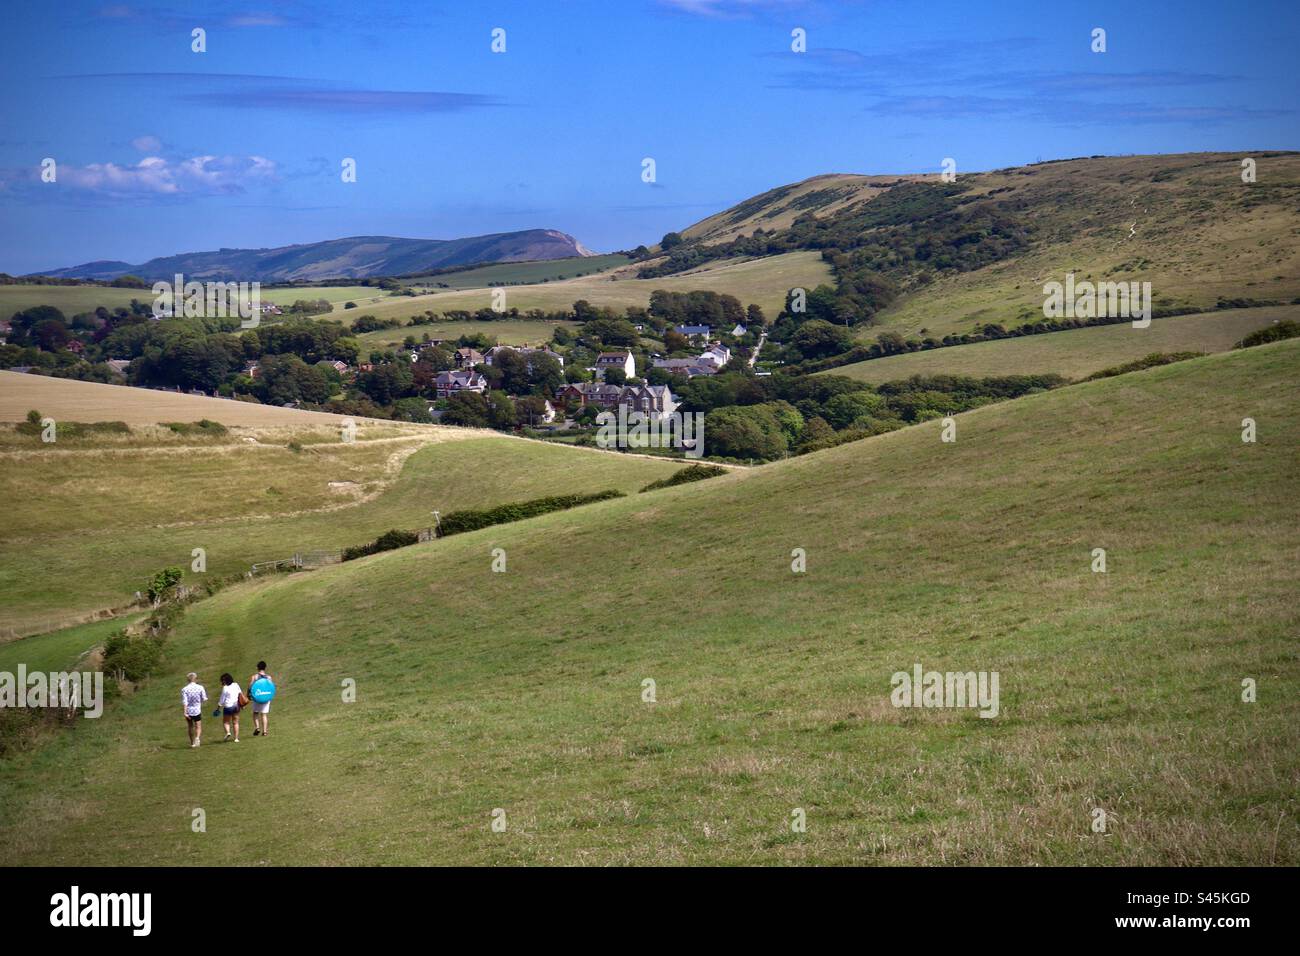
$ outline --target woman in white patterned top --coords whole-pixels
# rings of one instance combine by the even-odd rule
[[[197,683],[197,675],[194,671],[187,674],[188,682],[181,690],[181,700],[189,737],[191,749],[199,747],[201,742],[201,724],[203,704],[209,699],[203,686]]]

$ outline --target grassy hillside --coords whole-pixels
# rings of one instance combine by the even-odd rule
[[[628,257],[617,253],[591,256],[523,262],[505,262],[451,272],[414,277],[404,280],[406,285],[427,289],[435,284],[453,289],[478,288],[488,285],[535,283],[569,278],[601,272],[628,263]]]
[[[390,528],[414,529],[434,524],[431,511],[490,506],[554,494],[618,489],[629,493],[678,469],[677,464],[513,439],[475,430],[417,426],[364,425],[351,445],[340,442],[337,430],[326,428],[243,429],[216,440],[180,436],[159,428],[139,428],[133,435],[72,440],[45,447],[37,438],[0,431],[0,489],[9,501],[23,500],[0,530],[0,635],[51,629],[92,610],[123,605],[157,568],[173,565],[188,569],[194,547],[206,550],[208,574],[218,577],[245,571],[253,562],[285,558],[300,550],[331,549],[368,542]],[[204,576],[187,574],[187,583],[203,583]]]
[[[238,587],[192,607],[171,644],[165,673],[124,703],[0,773],[0,863],[90,864],[585,863],[976,863],[1297,864],[1300,855],[1295,786],[1300,769],[1295,548],[1298,342],[1289,341],[1040,394],[958,416],[958,442],[942,443],[938,421],[759,469],[433,542],[318,572]],[[187,750],[172,700],[186,670],[244,672],[262,655],[281,677],[270,739]],[[889,677],[918,663],[928,669],[999,672],[1002,714],[986,721],[971,711],[894,709]],[[1089,572],[1094,547],[1108,549],[1109,574]],[[1259,443],[1239,440],[1244,415],[1259,421]],[[1259,681],[1259,703],[1240,701],[1244,677]],[[790,572],[791,549],[806,549],[807,573]],[[1111,814],[1106,834],[1091,832],[1095,807]],[[491,572],[491,548],[507,551],[507,573]],[[207,833],[190,832],[194,807],[207,811]],[[793,809],[807,811],[807,833],[791,832]],[[344,679],[357,680],[357,702],[340,701]],[[489,828],[493,808],[506,810],[506,832]],[[656,681],[657,702],[642,701],[643,680]]]
[[[193,422],[206,418],[230,426],[256,427],[329,425],[337,428],[341,418],[337,415],[164,391],[53,378],[48,376],[0,371],[0,422],[21,422],[29,410],[36,410],[59,421],[87,422],[121,421],[131,425],[170,421]]]
[[[714,244],[752,233],[754,229],[777,230],[788,228],[798,216],[811,213],[821,217],[833,216],[853,205],[874,198],[898,182],[935,181],[935,175],[873,176],[857,174],[824,174],[767,191],[696,223],[681,231],[683,238]]]
[[[978,174],[958,180],[1036,229],[1026,254],[971,272],[942,277],[925,286],[914,286],[879,318],[885,324],[910,332],[926,326],[937,335],[970,331],[976,325],[995,321],[1010,326],[1042,318],[1043,284],[1073,271],[1077,281],[1150,281],[1157,305],[1212,308],[1220,297],[1289,302],[1300,295],[1300,245],[1295,241],[1300,180],[1300,154],[1218,153],[1074,160]],[[1251,185],[1240,181],[1242,155],[1258,155],[1259,180]]]
[[[93,286],[7,285],[0,285],[0,319],[7,320],[15,313],[40,305],[49,305],[57,308],[70,318],[76,314],[93,311],[101,305],[107,308],[128,307],[132,299],[152,303],[153,297],[149,289],[123,289]]]
[[[818,374],[842,375],[877,384],[918,375],[952,374],[979,377],[1024,374],[1056,373],[1074,379],[1158,352],[1199,351],[1208,353],[1226,351],[1250,332],[1282,320],[1300,318],[1300,305],[1237,310],[1155,319],[1147,329],[1135,329],[1128,323],[991,341],[893,356],[843,366]]]
[[[392,329],[385,329],[356,336],[365,354],[374,349],[400,344],[409,336],[414,335],[418,341],[426,333],[432,338],[454,340],[463,335],[487,335],[501,345],[540,345],[549,341],[557,327],[577,328],[577,323],[565,321],[500,319],[489,321],[448,321],[413,327],[403,326]]]
[[[813,287],[829,280],[830,272],[817,252],[804,251],[757,260],[720,263],[672,277],[649,280],[636,279],[634,265],[580,278],[504,288],[506,308],[555,310],[570,309],[574,301],[584,298],[594,305],[618,308],[647,305],[653,290],[686,291],[701,289],[733,294],[745,304],[758,303],[772,316],[783,306],[787,290],[795,286]],[[404,318],[430,310],[437,312],[484,309],[493,306],[492,289],[486,287],[411,297],[395,297],[360,311],[382,317]],[[339,318],[336,311],[329,318]]]

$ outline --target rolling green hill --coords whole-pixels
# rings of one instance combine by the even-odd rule
[[[391,528],[414,529],[433,525],[432,511],[491,506],[557,494],[618,490],[629,492],[678,470],[680,464],[527,441],[475,430],[361,422],[354,443],[342,444],[337,426],[238,428],[216,438],[177,435],[164,428],[137,425],[130,435],[66,438],[50,446],[7,429],[0,432],[0,490],[12,501],[23,501],[0,529],[0,637],[62,627],[102,608],[122,606],[162,566],[189,568],[194,547],[206,550],[207,574],[217,578],[247,570],[251,563],[290,557],[294,552],[364,544]],[[186,583],[203,584],[205,576],[187,574]]]
[[[422,270],[484,262],[556,258],[585,255],[586,251],[574,237],[552,229],[534,229],[445,240],[400,238],[388,236],[358,236],[272,248],[211,250],[159,257],[137,265],[120,262],[96,262],[44,272],[48,276],[110,279],[129,273],[149,281],[168,280],[179,272],[189,279],[227,281],[308,281],[345,277],[360,278],[409,274]]]
[[[1288,303],[1300,296],[1300,246],[1295,241],[1300,194],[1300,153],[1270,151],[1080,158],[984,172],[958,172],[956,182],[942,184],[937,177],[820,176],[763,193],[682,231],[686,242],[646,266],[665,278],[705,264],[716,267],[746,256],[759,274],[767,257],[814,249],[837,258],[844,313],[911,334],[927,329],[935,337],[972,331],[978,324],[999,323],[1009,328],[1042,318],[1043,284],[1075,272],[1076,280],[1150,282],[1157,309],[1214,308],[1220,299],[1251,299],[1260,304]],[[1241,161],[1248,156],[1257,161],[1257,182],[1243,183]],[[879,329],[861,324],[860,335],[871,339]],[[886,296],[869,287],[882,282],[890,288]]]
[[[830,280],[830,271],[818,253],[804,251],[750,261],[742,260],[715,263],[675,276],[653,279],[635,279],[636,266],[620,267],[595,275],[550,282],[505,287],[505,308],[567,310],[580,298],[594,305],[623,309],[629,306],[646,307],[653,290],[686,291],[701,289],[733,294],[745,304],[758,303],[771,316],[782,308],[788,288],[799,285],[811,287]],[[384,318],[405,318],[430,310],[439,313],[455,310],[473,311],[492,307],[494,288],[485,287],[446,291],[412,297],[395,297],[356,311]],[[329,318],[340,318],[336,311]]]
[[[891,356],[838,367],[819,374],[842,375],[876,384],[920,375],[950,374],[977,377],[1053,373],[1075,379],[1159,352],[1200,351],[1209,353],[1227,350],[1249,333],[1279,321],[1300,319],[1300,306],[1229,310],[1157,319],[1146,329],[1135,329],[1128,323],[1003,339]]]
[[[1042,393],[958,416],[956,443],[942,443],[937,421],[742,473],[418,545],[325,570],[233,588],[191,607],[169,647],[166,669],[142,691],[0,773],[0,862],[91,865],[469,863],[1296,864],[1300,859],[1294,784],[1300,770],[1295,549],[1300,342],[1289,341]],[[185,671],[245,673],[262,656],[281,680],[269,738],[187,747],[172,699]],[[917,665],[938,670],[998,672],[1001,713],[891,707],[891,675]],[[1241,442],[1244,416],[1258,421],[1259,442]],[[1108,573],[1089,570],[1096,547],[1108,550]],[[1258,681],[1258,703],[1241,701],[1244,678]],[[807,573],[791,572],[793,549],[805,550]],[[505,574],[490,570],[496,547],[509,558]],[[191,832],[194,809],[206,812],[206,833]],[[806,812],[807,832],[791,832],[794,810]],[[1109,814],[1106,833],[1092,832],[1097,808]],[[346,680],[356,680],[356,703],[342,702]],[[504,833],[489,826],[495,809],[505,811]]]
[[[409,277],[403,280],[405,285],[422,287],[444,286],[454,289],[477,288],[490,285],[509,285],[533,283],[579,277],[601,272],[627,264],[629,258],[619,253],[522,262],[504,262],[421,276]]]

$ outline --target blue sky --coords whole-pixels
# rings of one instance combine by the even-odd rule
[[[129,260],[221,247],[265,247],[362,234],[447,238],[527,228],[557,228],[602,251],[646,243],[755,193],[822,172],[936,172],[944,157],[956,158],[959,173],[1077,155],[1300,148],[1300,75],[1295,67],[1300,4],[1288,2],[945,2],[941,0],[588,0],[411,4],[250,0],[224,4],[82,3],[9,5],[0,39],[0,270],[16,274],[99,259]],[[48,156],[57,162],[58,182],[41,183],[39,165]],[[357,182],[341,182],[340,162],[356,159]],[[1090,51],[1093,28],[1106,29],[1106,53]],[[642,158],[656,160],[657,183],[642,182]],[[193,28],[206,30],[207,52],[191,52]],[[806,30],[807,53],[790,50],[794,28]],[[492,29],[505,29],[506,53],[491,52]]]

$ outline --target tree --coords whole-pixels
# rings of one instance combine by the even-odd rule
[[[514,402],[506,393],[498,391],[489,391],[486,398],[488,423],[492,428],[501,429],[510,429],[514,427],[517,415]]]
[[[664,332],[663,338],[665,350],[670,354],[678,352],[683,352],[688,350],[690,346],[689,340],[684,335],[674,330],[670,329]]]
[[[475,392],[464,391],[453,394],[447,401],[447,407],[441,419],[442,423],[456,426],[486,428],[489,423],[489,411],[487,402],[483,395]]]
[[[546,399],[539,395],[530,395],[518,399],[515,403],[517,423],[521,425],[532,426],[542,423],[546,412]]]
[[[814,319],[806,322],[799,326],[791,341],[791,346],[805,359],[821,358],[839,354],[848,350],[852,345],[852,334],[845,328],[820,319]]]
[[[155,608],[164,600],[173,595],[176,585],[180,582],[183,573],[180,567],[165,567],[156,572],[151,578],[147,585],[147,596]]]
[[[409,361],[394,361],[378,365],[374,368],[357,376],[357,387],[360,391],[379,405],[389,405],[401,398],[408,397],[413,390],[414,374]]]
[[[662,250],[666,251],[682,244],[684,238],[677,232],[669,232],[661,238],[660,246]]]
[[[497,351],[493,359],[493,369],[499,373],[500,379],[499,387],[508,393],[519,395],[527,393],[530,387],[529,362],[525,356],[514,350],[506,348]]]
[[[887,414],[887,403],[883,397],[870,391],[858,391],[834,396],[824,405],[824,419],[837,430],[849,427],[863,419],[869,419],[862,425],[870,425],[870,419],[881,417]]]
[[[805,423],[799,448],[806,448],[816,443],[834,437],[834,430],[826,420],[819,416],[814,416]]]
[[[558,360],[547,354],[535,353],[531,359],[531,370],[528,377],[533,390],[536,394],[554,395],[564,387],[565,381],[564,371]]]
[[[638,345],[640,337],[634,326],[624,319],[596,318],[585,322],[581,329],[582,338],[587,342],[596,341],[605,346],[615,346],[628,347]]]
[[[625,370],[621,368],[609,368],[604,371],[604,380],[606,384],[621,386],[625,385],[627,381],[627,375]]]
[[[746,325],[750,330],[760,331],[766,327],[767,323],[766,317],[761,307],[756,304],[750,304],[746,311]]]

